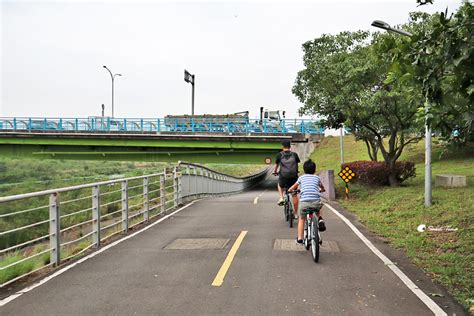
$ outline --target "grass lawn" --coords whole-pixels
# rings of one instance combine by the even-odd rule
[[[357,215],[362,222],[372,231],[389,239],[392,245],[405,251],[409,257],[435,280],[447,287],[457,300],[468,309],[474,304],[474,158],[474,147],[462,151],[448,152],[440,145],[433,145],[432,164],[433,180],[436,174],[447,173],[466,175],[468,184],[467,188],[458,188],[448,189],[435,187],[433,182],[433,206],[424,208],[424,141],[406,148],[400,159],[416,162],[417,176],[405,182],[403,186],[395,188],[385,187],[370,187],[354,184],[350,186],[351,193],[348,201],[340,199],[342,205]],[[340,168],[339,137],[329,137],[324,139],[320,145],[311,156],[316,162],[319,169],[332,169],[337,173]],[[352,136],[346,136],[345,141],[345,162],[369,159],[364,142],[355,142]],[[448,226],[458,228],[458,232],[431,232],[419,233],[416,229],[419,224],[430,226]],[[337,176],[336,181],[338,196],[343,196],[343,183]],[[379,160],[383,160],[380,154]]]

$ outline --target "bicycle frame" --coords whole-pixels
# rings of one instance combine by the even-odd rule
[[[307,214],[305,221],[304,228],[304,244],[307,251],[311,248],[312,257],[314,261],[317,262],[319,261],[319,247],[322,241],[321,236],[319,230],[319,219],[317,215],[320,212],[312,212]],[[312,231],[313,227],[315,227],[315,232]]]
[[[288,192],[288,188],[284,188],[284,214],[286,219],[289,223],[290,228],[293,227],[293,223],[294,221],[293,216],[295,209],[293,201],[292,193]]]

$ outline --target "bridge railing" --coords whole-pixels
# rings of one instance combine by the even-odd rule
[[[244,134],[272,133],[279,134],[284,133],[323,134],[325,129],[320,126],[320,121],[307,119],[285,119],[278,121],[267,119],[250,119],[246,117],[236,118],[203,118],[181,117],[149,118],[121,118],[99,117],[77,118],[49,118],[27,117],[0,117],[0,131],[39,132],[95,132],[99,133],[103,132],[134,133],[159,133],[163,132],[178,133],[246,133]]]
[[[24,277],[60,264],[64,261],[79,257],[92,248],[98,248],[117,234],[125,234],[133,227],[147,222],[168,212],[184,202],[207,195],[235,193],[246,189],[264,179],[268,173],[266,169],[255,175],[243,178],[238,178],[223,174],[198,165],[187,163],[182,163],[154,174],[112,180],[4,197],[0,197],[0,289]]]

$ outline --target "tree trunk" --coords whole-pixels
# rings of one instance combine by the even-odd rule
[[[378,145],[376,141],[374,141],[367,137],[368,138],[364,138],[364,141],[366,145],[369,157],[371,160],[372,161],[378,161]]]
[[[396,159],[395,157],[389,157],[389,161],[388,162],[386,161],[387,164],[389,168],[389,185],[392,187],[398,187],[400,184],[397,178],[396,173],[395,165]]]
[[[396,177],[396,176],[395,172],[391,171],[389,175],[389,181],[390,187],[398,187],[400,184]]]
[[[370,140],[369,143],[370,141],[372,152],[372,156],[375,157],[371,160],[376,161],[378,161],[378,145],[376,141]]]

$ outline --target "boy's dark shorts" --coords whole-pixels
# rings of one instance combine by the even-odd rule
[[[298,181],[298,177],[288,178],[283,177],[279,177],[278,182],[279,186],[284,189],[285,187],[288,189]]]

